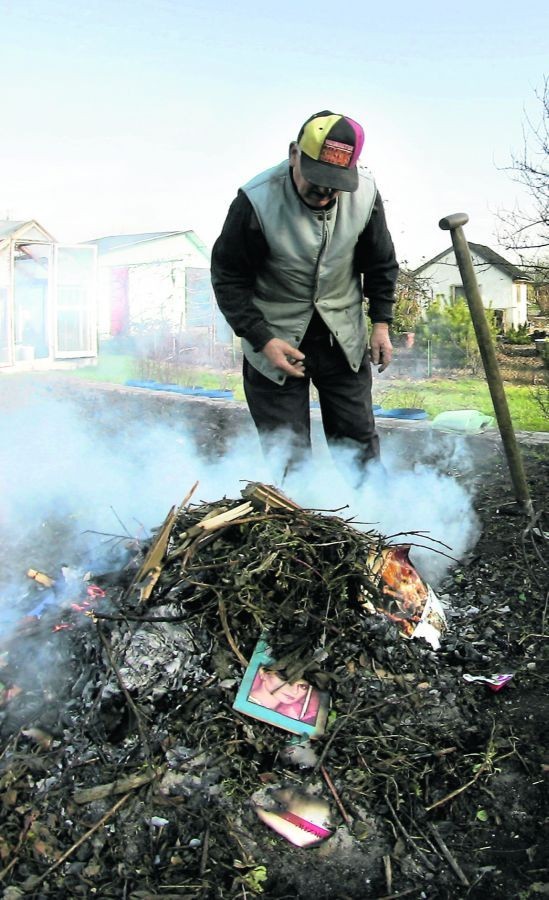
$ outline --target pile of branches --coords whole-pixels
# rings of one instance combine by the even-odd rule
[[[505,761],[520,764],[520,742],[497,714],[499,696],[477,692],[461,680],[464,670],[489,673],[508,652],[508,636],[495,630],[488,646],[474,630],[451,631],[438,655],[423,641],[406,639],[392,621],[364,610],[364,594],[375,600],[380,588],[371,565],[388,541],[335,515],[306,511],[252,485],[245,500],[224,500],[214,504],[184,504],[170,513],[152,541],[144,542],[118,571],[93,578],[107,596],[84,611],[80,604],[44,615],[29,634],[22,631],[9,643],[2,681],[24,687],[1,711],[0,801],[3,821],[0,843],[0,878],[6,900],[22,897],[183,898],[274,897],[379,897],[425,889],[430,897],[462,896],[485,877],[452,850],[482,791]],[[275,667],[289,682],[303,677],[331,695],[327,733],[291,760],[287,756],[288,733],[236,712],[231,706],[259,636],[268,634]],[[330,800],[337,833],[318,849],[297,850],[257,820],[250,798],[259,790],[289,785]],[[30,656],[38,666],[29,676]]]

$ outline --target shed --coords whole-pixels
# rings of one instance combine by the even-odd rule
[[[527,285],[530,280],[527,274],[486,245],[468,243],[477,280],[484,306],[494,311],[499,326],[504,332],[512,327],[516,328],[527,321]],[[450,247],[416,269],[414,273],[427,283],[432,297],[442,296],[448,302],[461,297],[466,297],[453,247]]]
[[[0,367],[6,370],[25,368],[57,368],[87,363],[97,356],[96,321],[96,247],[61,244],[35,220],[25,221],[0,220]]]
[[[218,347],[232,347],[232,334],[215,303],[210,277],[210,254],[204,242],[191,230],[105,236],[91,241],[98,249],[99,291],[99,335],[104,344],[120,342],[137,349],[150,349],[154,345],[160,354],[192,352],[192,361],[213,358]]]

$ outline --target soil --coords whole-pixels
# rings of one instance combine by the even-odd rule
[[[21,657],[36,653],[39,670],[20,696],[0,707],[0,885],[4,899],[90,897],[170,900],[174,898],[337,898],[498,898],[528,900],[549,894],[549,795],[549,671],[547,651],[549,608],[548,549],[549,443],[522,445],[522,456],[535,507],[535,521],[525,515],[515,501],[504,456],[498,444],[479,454],[475,471],[475,506],[483,527],[478,543],[436,590],[448,606],[449,628],[437,653],[418,641],[406,642],[386,619],[363,620],[359,646],[352,625],[335,649],[333,694],[342,703],[332,731],[319,743],[335,796],[317,771],[284,766],[279,759],[282,740],[270,726],[236,722],[230,706],[235,661],[229,646],[213,660],[209,640],[220,623],[206,612],[194,636],[193,665],[200,672],[190,718],[177,692],[143,704],[145,719],[134,718],[130,701],[99,702],[101,673],[113,660],[92,630],[59,634],[19,635],[6,671],[14,683],[23,672]],[[250,792],[284,782],[324,792],[331,802],[335,836],[309,850],[295,848],[258,822],[250,806]],[[207,755],[182,794],[158,791],[148,785],[129,791],[125,805],[112,812],[121,794],[80,806],[74,802],[75,792],[144,771],[148,761],[139,755],[143,726],[156,761],[185,750],[187,757],[199,748]],[[348,683],[359,693],[367,686],[367,713],[345,725]],[[478,675],[513,674],[512,681],[495,693],[484,684],[464,682],[464,671]],[[237,616],[228,621],[248,657],[253,639]],[[56,659],[71,660],[70,677],[54,677]],[[61,545],[63,527],[59,521],[52,530]],[[105,823],[76,845],[105,816]],[[129,577],[117,570],[113,582]],[[39,668],[47,655],[50,668]]]

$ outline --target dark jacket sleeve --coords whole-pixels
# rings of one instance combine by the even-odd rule
[[[273,336],[261,313],[253,303],[253,290],[257,273],[268,253],[268,246],[250,201],[240,190],[229,210],[221,233],[213,247],[211,265],[211,279],[218,306],[235,334],[248,340],[256,351],[260,351]]]
[[[377,192],[370,220],[358,240],[355,252],[355,263],[363,276],[363,292],[369,303],[368,315],[372,322],[391,322],[393,317],[394,292],[399,269],[391,236],[387,226],[383,205],[379,192]]]

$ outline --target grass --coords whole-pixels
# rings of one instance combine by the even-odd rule
[[[235,399],[245,400],[240,372],[225,372],[195,367],[173,367],[163,363],[156,363],[150,360],[141,360],[131,356],[103,354],[99,356],[97,365],[80,367],[72,370],[67,370],[66,374],[82,380],[115,384],[123,384],[130,380],[156,381],[166,384],[177,384],[188,387],[201,387],[207,389],[233,390]]]
[[[495,415],[489,389],[484,380],[469,378],[452,379],[432,378],[411,384],[407,381],[391,381],[387,387],[374,388],[374,400],[384,408],[405,407],[423,408],[432,419],[440,413],[450,410],[474,409],[491,416]],[[533,431],[549,431],[549,421],[540,402],[536,398],[536,391],[532,386],[505,384],[505,393],[514,427],[518,430]]]
[[[123,384],[128,380],[136,377],[138,362],[134,357],[121,355],[100,355],[96,365],[84,366],[71,370],[67,370],[67,373],[74,377],[89,381],[117,384]]]
[[[374,401],[385,408],[411,407],[424,409],[431,418],[444,411],[464,409],[475,409],[487,415],[494,415],[490,392],[483,378],[458,378],[446,379],[434,377],[414,382],[407,380],[374,381]],[[218,372],[210,369],[192,368],[174,368],[150,362],[145,363],[129,356],[101,355],[97,365],[72,370],[71,374],[76,378],[118,384],[122,384],[129,379],[151,380],[212,389],[233,390],[235,400],[244,401],[244,394],[240,372]],[[549,421],[533,387],[526,385],[505,384],[505,391],[514,427],[518,430],[549,432]],[[549,402],[545,388],[545,403]]]

